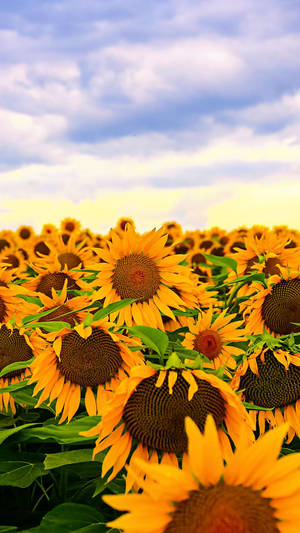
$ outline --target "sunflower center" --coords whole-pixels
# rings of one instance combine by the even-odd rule
[[[7,309],[4,301],[0,296],[0,322],[3,322],[5,318],[7,315]]]
[[[121,298],[134,298],[140,301],[145,301],[153,297],[156,293],[159,287],[160,283],[159,269],[155,263],[151,258],[140,253],[141,254],[132,254],[121,259],[119,259],[115,268],[112,278],[113,287]]]
[[[165,533],[280,533],[276,525],[277,521],[274,515],[274,511],[271,506],[268,499],[261,496],[259,492],[253,490],[249,487],[219,484],[212,487],[201,487],[196,491],[190,492],[188,499],[175,503],[175,509],[171,516],[171,520],[164,530]]]
[[[29,238],[31,234],[31,233],[27,228],[23,228],[20,232],[20,237],[25,240]]]
[[[0,330],[0,371],[9,364],[21,361],[27,361],[33,357],[33,354],[31,349],[26,342],[25,338],[15,329],[12,331],[4,326],[2,326]],[[12,378],[21,375],[24,371],[23,369],[19,369],[5,374],[4,378]]]
[[[271,293],[267,295],[262,306],[262,318],[266,325],[271,331],[282,335],[300,331],[300,326],[293,324],[293,322],[300,323],[300,279],[298,278],[288,280],[284,280],[273,286]]]
[[[73,222],[70,221],[66,223],[65,226],[66,231],[73,232],[75,228],[75,226]]]
[[[35,255],[40,256],[37,254],[48,255],[49,255],[50,251],[49,247],[48,247],[44,241],[40,241],[35,245],[34,250]]]
[[[278,258],[270,258],[266,260],[265,265],[263,269],[263,271],[266,277],[272,276],[275,275],[280,275],[280,269],[277,267],[282,264]]]
[[[71,252],[66,252],[58,255],[58,260],[62,268],[66,266],[70,269],[77,267],[81,263],[82,263],[81,259],[75,254]]]
[[[99,328],[94,328],[90,336],[84,339],[75,331],[64,336],[62,341],[62,345],[58,367],[63,375],[73,383],[83,386],[96,386],[107,383],[116,375],[122,364],[122,359],[119,346],[113,340],[110,335]]]
[[[64,285],[65,280],[67,279],[67,289],[77,290],[80,288],[71,277],[64,273],[57,272],[55,273],[49,273],[42,276],[37,286],[36,291],[41,292],[49,297],[53,296],[52,295],[51,290],[53,287],[56,291],[58,290],[62,290]]]
[[[194,349],[199,352],[203,354],[211,360],[213,360],[219,356],[221,352],[222,348],[222,343],[220,335],[215,331],[211,329],[207,329],[197,334],[194,341]]]
[[[225,414],[225,404],[220,392],[207,381],[195,378],[198,388],[192,399],[188,401],[188,392],[189,386],[179,371],[172,395],[168,391],[168,376],[166,376],[163,385],[159,388],[155,386],[158,374],[157,373],[141,381],[129,398],[124,408],[123,417],[125,425],[131,436],[144,445],[157,450],[172,453],[181,453],[187,450],[187,440],[184,428],[184,418],[189,415],[203,432],[206,418],[210,412],[213,416],[217,427],[221,427]]]
[[[288,370],[279,362],[270,350],[265,353],[265,363],[263,363],[259,357],[256,359],[258,368],[259,375],[254,374],[249,367],[244,376],[241,377],[240,384],[240,389],[244,389],[245,400],[259,406],[268,408],[277,407],[284,407],[297,401],[300,397],[300,367],[290,364]]]
[[[18,267],[20,263],[18,258],[14,255],[12,254],[8,254],[3,260],[3,262],[9,264],[7,267],[8,271],[10,269],[16,268]]]
[[[59,319],[60,320],[66,322],[72,327],[73,327],[79,322],[79,318],[75,311],[74,311],[67,306],[66,305],[62,305],[52,311],[52,312],[45,316],[38,319],[39,322],[55,320]],[[71,314],[66,314],[69,313]]]
[[[2,251],[5,247],[9,247],[10,245],[10,243],[5,239],[0,239],[0,251]]]

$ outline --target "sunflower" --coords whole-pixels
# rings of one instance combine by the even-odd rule
[[[245,239],[245,249],[236,250],[234,254],[230,254],[237,262],[237,270],[236,274],[231,272],[228,277],[228,281],[232,280],[237,276],[250,274],[256,271],[264,273],[267,278],[276,274],[280,276],[283,268],[288,268],[292,270],[296,270],[300,263],[300,248],[294,249],[286,249],[287,242],[286,238],[279,238],[275,233],[270,231],[263,234],[254,227]],[[252,289],[251,285],[246,284],[240,290],[238,295],[242,296],[250,293]],[[257,236],[259,233],[260,237]]]
[[[11,270],[2,269],[0,272],[0,323],[6,323],[10,320],[15,316],[17,323],[21,319],[27,314],[31,314],[35,310],[35,306],[31,304],[27,304],[27,302],[17,296],[21,294],[26,294],[23,288],[18,285],[11,283],[12,279]]]
[[[288,434],[288,443],[292,440],[296,432],[300,438],[300,354],[291,354],[282,350],[271,350],[267,348],[262,350],[257,350],[243,362],[237,370],[232,381],[232,386],[235,390],[239,389],[242,393],[244,400],[262,408],[266,408],[266,410],[251,410],[250,414],[255,424],[258,422],[259,431],[261,434],[265,432],[265,426],[266,422],[272,427],[276,427],[284,421],[288,422],[290,426]]]
[[[68,239],[64,243],[63,235],[59,235],[56,240],[48,243],[47,244],[50,249],[50,254],[40,259],[36,259],[34,263],[40,266],[48,265],[52,265],[57,269],[63,270],[66,266],[70,270],[75,268],[76,269],[82,268],[87,269],[93,267],[94,263],[94,260],[91,248],[86,246],[84,241],[77,245],[76,242],[79,236],[78,231],[71,234],[67,234]]]
[[[9,249],[12,250],[15,248],[15,243],[14,236],[13,232],[4,231],[0,231],[0,254],[4,250],[6,249],[7,254]]]
[[[33,356],[32,346],[27,336],[18,328],[14,328],[9,324],[0,324],[0,371],[8,365],[17,362],[30,360]],[[1,388],[3,388],[21,381],[30,375],[30,371],[27,367],[26,369],[16,370],[8,373],[0,378],[0,411],[6,411],[10,408],[14,415],[16,412],[15,401],[8,391],[1,394]]]
[[[59,233],[59,232],[58,228],[54,225],[49,223],[43,225],[41,235],[42,236],[52,239],[56,239]]]
[[[24,246],[25,248],[33,237],[34,237],[35,233],[32,227],[27,225],[21,225],[16,231],[15,236],[16,234],[16,239],[19,245],[20,246]]]
[[[197,370],[166,370],[156,371],[149,366],[141,365],[132,369],[129,379],[123,380],[110,401],[103,405],[100,412],[102,419],[98,425],[83,434],[87,436],[98,435],[93,456],[106,448],[111,447],[104,459],[102,467],[102,477],[112,468],[108,481],[112,479],[124,466],[133,448],[135,449],[131,456],[130,463],[136,456],[156,462],[162,453],[162,462],[177,464],[177,455],[186,454],[187,443],[184,431],[184,419],[188,414],[203,431],[206,418],[209,413],[213,415],[218,429],[219,440],[227,456],[231,453],[230,441],[221,426],[225,423],[228,433],[234,442],[238,442],[243,427],[249,441],[253,439],[250,420],[238,396],[234,394],[229,385],[213,375]],[[125,482],[128,491],[131,487],[134,480],[130,475]]]
[[[171,308],[183,309],[185,304],[182,298],[177,295],[174,289],[193,292],[194,284],[190,277],[190,272],[189,268],[180,264],[186,256],[180,255],[170,255],[170,248],[165,246],[167,238],[163,229],[151,231],[143,235],[137,235],[131,226],[128,226],[121,239],[114,231],[112,235],[112,241],[106,249],[94,249],[102,261],[97,266],[99,273],[97,277],[97,284],[101,287],[97,292],[99,299],[105,298],[104,306],[126,298],[132,298],[136,300],[133,304],[124,308],[119,313],[111,314],[112,320],[118,315],[118,325],[144,324],[156,328],[163,328],[160,312],[174,319],[174,315]]]
[[[110,391],[116,388],[120,381],[129,374],[129,369],[143,358],[139,352],[130,352],[130,340],[124,336],[112,333],[109,329],[112,325],[106,320],[100,320],[87,327],[82,324],[77,325],[71,330],[62,330],[58,332],[53,344],[49,343],[36,333],[31,336],[32,344],[35,349],[36,357],[31,366],[32,376],[29,383],[36,383],[33,394],[35,395],[42,391],[36,407],[48,399],[50,403],[56,399],[56,417],[61,413],[60,423],[66,420],[70,421],[79,408],[82,388],[85,392],[85,404],[87,412],[91,416],[96,415],[103,401],[105,401]]]
[[[39,266],[35,264],[31,265],[37,276],[23,283],[24,287],[31,291],[44,294],[50,298],[52,295],[52,289],[59,290],[63,289],[65,281],[67,280],[67,290],[91,290],[91,286],[86,282],[81,279],[84,275],[84,273],[70,270],[66,267],[63,269],[57,268],[53,265],[47,265]]]
[[[175,466],[150,464],[140,459],[135,461],[140,473],[139,478],[144,490],[142,494],[116,495],[103,495],[104,502],[119,510],[129,512],[106,525],[121,530],[125,533],[139,533],[144,530],[150,533],[293,533],[299,532],[300,506],[300,495],[299,491],[300,479],[300,453],[292,454],[278,459],[283,439],[287,430],[287,424],[282,425],[261,438],[250,446],[238,446],[225,467],[218,439],[218,435],[213,419],[208,416],[203,435],[190,418],[186,418],[185,425],[188,441],[188,451],[189,467],[182,470]],[[142,480],[146,474],[146,481]]]
[[[226,310],[219,312],[215,315],[212,307],[206,312],[201,312],[195,324],[193,318],[188,319],[189,332],[185,334],[183,344],[186,348],[197,351],[209,358],[212,363],[204,362],[204,366],[215,368],[225,366],[232,369],[236,368],[236,361],[234,357],[243,353],[243,349],[230,345],[235,342],[242,342],[245,338],[244,330],[238,328],[245,322],[241,321],[236,321],[236,315],[232,314],[226,315]]]
[[[122,233],[125,231],[126,227],[127,224],[131,225],[134,230],[135,230],[135,224],[133,219],[129,217],[121,217],[118,221],[115,229],[118,234]]]
[[[81,222],[73,218],[67,217],[66,218],[62,220],[60,225],[60,229],[62,233],[68,233],[70,234],[74,232],[78,232],[80,230],[81,226]]]
[[[0,254],[0,268],[5,267],[9,270],[13,271],[16,277],[23,274],[26,270],[27,263],[21,251],[17,250],[13,250],[5,248]]]
[[[246,323],[246,334],[258,334],[263,333],[264,329],[275,335],[284,335],[300,331],[300,326],[294,323],[300,323],[300,283],[299,272],[290,272],[286,269],[281,269],[281,275],[273,275],[266,280],[267,287],[259,283],[252,283],[251,287],[254,294],[241,304]]]
[[[42,293],[39,293],[39,297],[43,305],[42,307],[36,306],[35,307],[34,313],[42,313],[53,309],[53,311],[37,320],[41,322],[46,321],[62,321],[68,323],[71,328],[80,323],[83,322],[87,314],[87,310],[83,310],[84,308],[89,306],[94,300],[94,298],[90,296],[80,296],[68,299],[67,292],[68,279],[65,279],[63,287],[59,295],[53,287],[52,290],[52,298]],[[65,327],[62,332],[55,331],[50,333],[44,333],[45,338],[50,341],[55,340],[55,339],[59,333],[65,333],[68,331]],[[39,332],[43,335],[43,327]]]
[[[194,250],[187,255],[187,260],[193,272],[197,277],[198,282],[202,283],[211,280],[211,268],[208,266],[206,267],[207,260],[202,253],[208,253],[207,251],[199,248],[195,248]]]

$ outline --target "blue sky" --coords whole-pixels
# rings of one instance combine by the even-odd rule
[[[187,229],[215,224],[228,228],[245,223],[288,224],[300,227],[296,214],[300,196],[300,3],[296,0],[182,1],[174,0],[139,2],[132,0],[72,0],[50,1],[32,0],[8,2],[0,0],[0,191],[0,223],[2,227],[14,227],[27,222],[39,229],[44,221],[57,222],[66,215],[76,216],[96,231],[106,231],[121,216],[132,216],[141,230],[175,218]]]

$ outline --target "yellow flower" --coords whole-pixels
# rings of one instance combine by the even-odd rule
[[[263,436],[250,446],[239,445],[225,467],[213,418],[208,416],[203,435],[189,417],[185,422],[188,439],[188,467],[182,470],[174,466],[150,464],[138,458],[135,462],[140,471],[140,482],[144,490],[142,494],[114,495],[103,496],[104,502],[121,511],[129,511],[107,525],[119,529],[126,533],[180,533],[298,533],[300,517],[300,453],[292,454],[278,459],[283,439],[287,430],[287,423]],[[145,474],[147,481],[142,481]]]
[[[108,480],[112,479],[124,466],[133,448],[137,444],[130,461],[135,457],[140,457],[153,462],[158,462],[158,456],[162,454],[162,462],[177,464],[177,455],[185,456],[187,444],[184,428],[184,419],[188,414],[203,431],[206,418],[209,413],[213,414],[218,430],[219,439],[226,456],[231,456],[231,444],[222,426],[224,422],[229,435],[234,442],[238,442],[243,427],[249,442],[254,438],[250,427],[251,423],[238,395],[234,394],[229,385],[213,375],[197,370],[166,370],[156,371],[148,366],[142,365],[131,370],[130,377],[122,382],[108,403],[104,404],[100,412],[102,419],[100,423],[89,431],[83,434],[87,436],[98,435],[94,451],[94,455],[109,447],[102,466],[102,477],[113,468]],[[130,475],[125,482],[128,491],[131,487],[134,480]]]

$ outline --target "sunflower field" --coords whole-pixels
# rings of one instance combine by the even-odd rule
[[[184,232],[176,221],[165,222],[162,227],[138,234],[133,219],[123,218],[104,236],[82,228],[80,221],[66,217],[58,227],[46,223],[39,235],[27,224],[14,231],[0,230],[0,493],[1,497],[0,532],[49,533],[300,533],[300,232],[284,226],[269,228],[263,226],[241,227],[229,232],[217,227]]]

